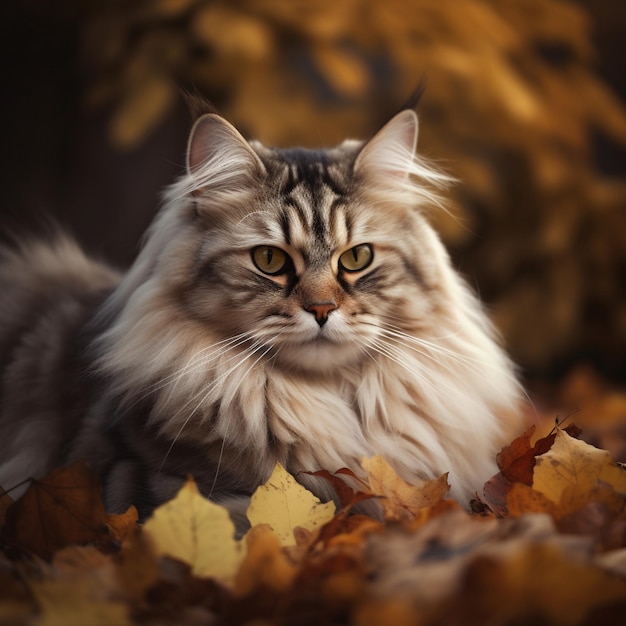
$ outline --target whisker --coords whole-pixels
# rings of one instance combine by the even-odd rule
[[[160,467],[161,471],[174,446],[180,437],[183,431],[191,419],[205,402],[210,395],[221,382],[231,374],[251,357],[264,348],[266,348],[264,352],[251,364],[241,378],[241,381],[251,370],[272,348],[272,346],[268,346],[256,340],[253,344],[244,350],[236,364],[224,372],[218,377],[212,381],[207,390],[201,390],[186,402],[177,412],[172,419],[176,418],[188,406],[202,396],[195,406],[189,413],[180,427],[166,453]]]
[[[125,412],[128,411],[153,393],[160,391],[170,384],[174,385],[169,395],[170,398],[177,383],[186,376],[204,367],[209,363],[219,358],[231,349],[236,348],[243,344],[251,338],[252,333],[246,332],[227,339],[222,340],[211,345],[199,351],[186,363],[181,368],[145,387],[141,395],[136,398],[133,402],[126,407]],[[228,358],[235,358],[236,355]]]

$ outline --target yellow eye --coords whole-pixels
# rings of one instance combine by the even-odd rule
[[[361,271],[369,266],[373,259],[373,252],[372,247],[368,244],[360,244],[344,252],[339,258],[339,264],[342,269],[349,272]]]
[[[287,270],[290,260],[289,256],[285,252],[278,248],[270,246],[258,246],[252,250],[251,254],[254,265],[262,272],[268,275],[277,275],[283,273]]]

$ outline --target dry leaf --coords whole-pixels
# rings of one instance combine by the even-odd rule
[[[366,488],[368,487],[362,480],[358,479],[352,471],[344,467],[333,474],[326,470],[321,470],[314,472],[304,472],[319,477],[324,478],[332,486],[338,497],[343,510],[350,510],[360,502],[374,498],[374,494],[356,490],[349,486],[339,475],[345,475],[350,477],[350,479]]]
[[[397,475],[395,471],[382,456],[376,456],[372,458],[364,458],[361,463],[362,467],[368,472],[368,479],[369,487],[372,493],[381,497],[381,502],[386,520],[396,520],[409,519],[415,516],[421,509],[433,506],[442,500],[448,494],[450,487],[447,481],[447,473],[435,479],[423,481],[418,485],[409,484]]]
[[[54,556],[51,567],[44,571],[45,578],[31,581],[30,588],[42,614],[36,624],[47,626],[75,625],[86,626],[126,626],[132,624],[129,614],[129,608],[122,600],[122,596],[114,565],[110,557],[91,546],[71,546],[58,551]]]
[[[34,553],[45,559],[50,559],[56,551],[68,545],[94,543],[104,548],[112,548],[116,539],[109,531],[97,475],[82,462],[78,462],[66,467],[57,469],[41,480],[33,480],[25,494],[7,510],[5,524],[2,530],[2,540],[17,549]]]
[[[250,529],[246,536],[247,552],[235,579],[235,592],[240,595],[246,595],[258,588],[264,588],[279,592],[285,592],[291,585],[297,573],[297,569],[282,550],[280,541],[269,525],[259,524]]]
[[[509,490],[506,499],[507,507],[509,516],[516,517],[528,513],[547,513],[554,516],[557,509],[556,505],[542,493],[523,483],[514,483]]]
[[[212,577],[226,581],[230,580],[236,572],[245,554],[245,547],[242,542],[235,539],[235,527],[227,510],[223,507],[210,501],[202,496],[193,480],[189,479],[174,499],[158,507],[144,525],[143,529],[152,541],[158,554],[166,555],[180,560],[191,566],[193,574],[202,577]]]
[[[530,543],[512,544],[496,556],[480,556],[474,560],[464,574],[465,589],[446,605],[445,624],[473,624],[480,626],[487,623],[510,624],[548,624],[556,626],[572,626],[576,624],[618,624],[626,607],[626,582],[589,563],[582,563],[571,557],[559,547],[548,543]],[[597,620],[592,618],[594,611],[599,611]]]
[[[293,531],[295,527],[300,526],[310,530],[318,529],[333,518],[336,508],[333,502],[322,503],[310,492],[296,481],[280,464],[276,464],[272,474],[266,483],[258,487],[253,495],[247,512],[247,516],[252,526],[259,524],[269,524],[280,540],[283,546],[296,545]]]
[[[556,439],[550,450],[537,458],[533,480],[533,488],[542,493],[559,507],[559,515],[566,515],[573,512],[590,501],[600,499],[600,501],[611,500],[610,504],[614,501],[610,494],[600,488],[602,483],[610,486],[612,490],[623,497],[626,493],[626,471],[614,463],[609,453],[570,436],[564,431],[559,429],[556,434]]]
[[[107,515],[105,521],[113,538],[118,542],[122,543],[137,529],[138,519],[138,512],[135,506],[131,505],[125,513]]]
[[[30,587],[42,613],[37,621],[37,626],[67,626],[71,625],[90,626],[128,626],[132,624],[127,606],[119,601],[102,594],[97,582],[90,577],[85,575],[72,577],[71,579],[47,580],[32,583]]]

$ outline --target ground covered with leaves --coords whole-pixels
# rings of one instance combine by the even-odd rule
[[[358,479],[347,470],[318,473],[339,492],[342,506],[320,502],[278,465],[267,483],[254,493],[247,514],[251,529],[240,538],[226,510],[202,497],[192,479],[141,526],[133,507],[123,515],[106,515],[96,477],[82,464],[62,468],[33,483],[23,497],[15,502],[5,493],[0,500],[1,543],[0,566],[0,624],[53,626],[200,625],[342,625],[521,625],[626,624],[626,470],[606,451],[582,440],[579,427],[563,423],[541,437],[533,426],[500,452],[497,459],[500,470],[466,510],[449,498],[447,475],[416,485],[406,484],[381,457],[362,460],[367,479]],[[625,397],[601,395],[608,407],[624,409]],[[373,503],[381,510],[379,519],[359,511]]]

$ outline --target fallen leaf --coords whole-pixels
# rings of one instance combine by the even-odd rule
[[[531,543],[512,544],[496,556],[480,555],[470,563],[463,576],[463,591],[454,595],[454,601],[444,604],[445,614],[440,622],[447,624],[548,624],[556,626],[572,626],[579,624],[619,624],[626,608],[626,581],[610,574],[594,564],[580,562],[558,546],[547,543]]]
[[[234,588],[238,595],[246,595],[258,588],[264,588],[279,592],[285,592],[292,584],[297,572],[297,568],[288,558],[282,549],[280,540],[269,525],[261,524],[253,527],[246,535],[247,550],[246,555],[236,576]]]
[[[247,516],[252,526],[259,524],[269,524],[284,546],[296,544],[293,529],[298,526],[304,527],[308,530],[316,530],[333,518],[336,508],[333,502],[322,503],[310,492],[296,481],[280,464],[276,464],[273,473],[265,484],[259,486],[251,498]]]
[[[360,502],[376,497],[374,494],[356,490],[349,486],[339,475],[349,476],[351,480],[355,479],[366,487],[368,486],[360,481],[353,472],[346,468],[342,468],[333,474],[326,470],[321,470],[314,472],[304,472],[311,475],[323,478],[332,486],[338,497],[341,505],[344,510],[350,510]]]
[[[146,591],[158,581],[160,575],[159,562],[152,543],[147,535],[137,530],[133,536],[132,540],[124,543],[120,551],[116,556],[116,576],[125,596],[132,600],[141,601]]]
[[[616,501],[611,495],[611,490],[620,495],[623,509],[623,497],[626,493],[626,471],[614,463],[609,453],[572,437],[563,430],[558,429],[554,443],[549,451],[537,458],[533,479],[533,488],[543,494],[558,506],[560,516],[569,514],[580,508],[590,501],[603,501],[611,505]],[[602,483],[610,486],[612,490],[600,489]]]
[[[129,616],[128,607],[120,601],[116,601],[108,597],[103,597],[97,583],[90,577],[76,576],[69,579],[55,579],[33,582],[30,587],[40,609],[41,613],[37,620],[37,626],[63,626],[67,625],[94,626],[130,626],[132,622]]]
[[[498,467],[503,475],[512,483],[519,482],[528,485],[532,485],[533,472],[535,461],[534,449],[531,445],[531,440],[535,432],[536,427],[533,425],[523,433],[523,434],[512,441],[509,445],[504,447],[497,455],[496,459]]]
[[[448,494],[450,487],[447,480],[447,473],[433,480],[426,480],[417,485],[408,483],[402,479],[382,456],[377,456],[370,458],[364,458],[361,463],[362,467],[368,474],[369,487],[372,493],[381,497],[381,502],[386,520],[412,519],[421,509],[433,506],[442,500]]]
[[[136,530],[138,522],[138,511],[132,504],[125,513],[107,515],[105,521],[113,538],[121,544]]]
[[[527,513],[548,513],[554,517],[557,509],[555,503],[548,498],[542,493],[523,483],[515,483],[511,487],[507,495],[507,507],[509,516],[513,517],[517,517]]]
[[[95,472],[89,468],[81,461],[69,466],[57,469],[41,480],[33,480],[26,493],[7,510],[2,535],[3,541],[14,548],[33,553],[45,559],[50,559],[56,551],[68,545],[94,543],[101,547],[110,549],[114,547],[115,539],[109,532],[98,478]]]
[[[123,601],[114,565],[110,556],[103,554],[93,546],[70,546],[58,551],[54,556],[51,566],[43,572],[43,576],[31,581],[29,587],[40,609],[37,625],[50,626],[72,625],[89,626],[126,626],[132,624],[129,608]]]
[[[199,492],[194,480],[190,478],[173,499],[157,508],[143,526],[143,531],[152,541],[158,554],[165,555],[178,559],[190,565],[193,574],[202,577],[211,577],[226,581],[233,578],[245,554],[245,547],[242,542],[235,539],[235,526],[225,508],[203,497]]]
[[[555,440],[558,431],[554,430],[546,436],[537,440],[534,445],[530,445],[535,432],[535,426],[533,425],[498,453],[496,460],[500,471],[485,483],[483,493],[486,503],[494,514],[499,517],[506,517],[509,513],[507,504],[510,491],[515,484],[530,486],[533,484],[533,474],[537,457],[549,451]],[[578,436],[581,431],[576,425],[570,424],[564,430],[573,437]],[[512,497],[516,502],[516,507],[524,503],[518,499],[521,493],[527,493],[521,490]],[[516,516],[525,511],[516,508]],[[529,512],[536,510],[532,507]]]

